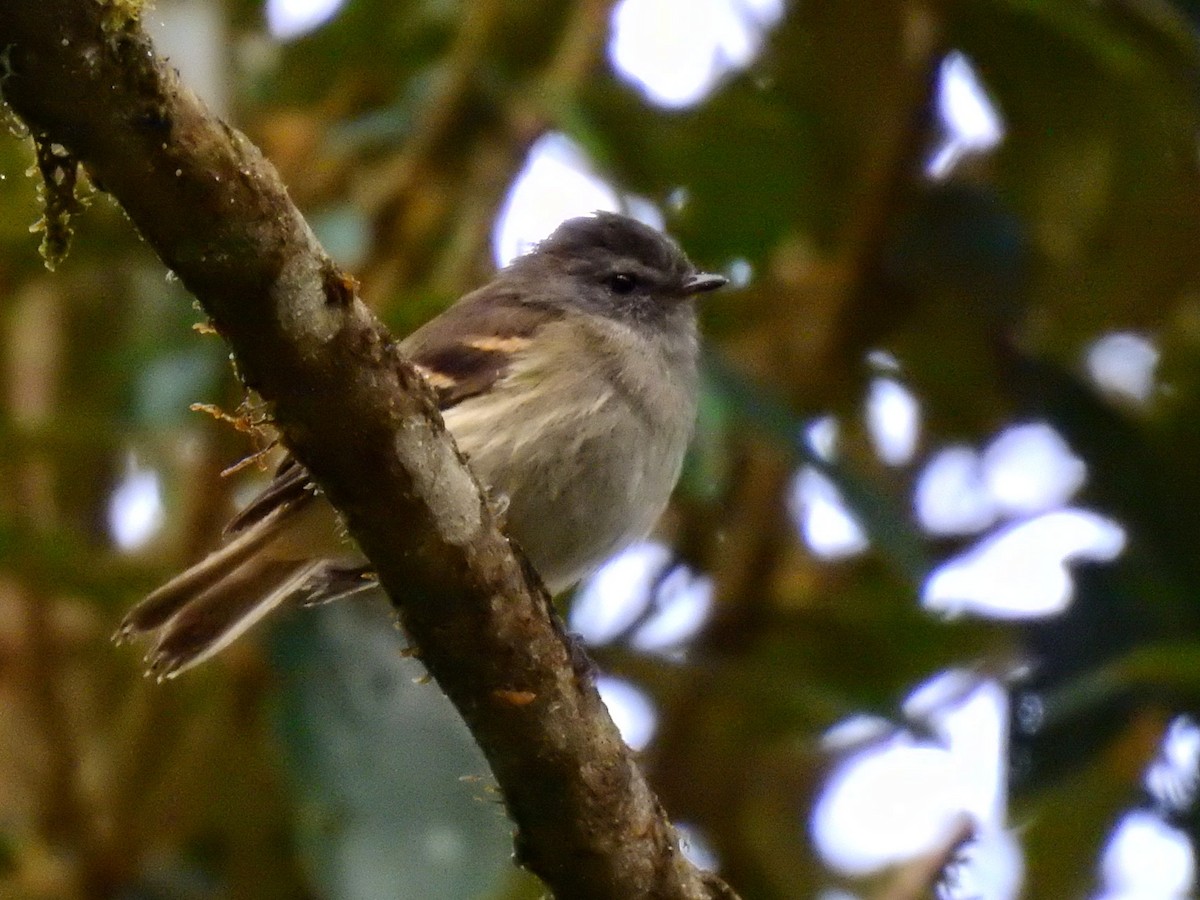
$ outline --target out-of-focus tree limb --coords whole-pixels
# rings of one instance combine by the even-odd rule
[[[949,876],[948,872],[954,864],[955,859],[975,836],[975,826],[969,815],[963,814],[955,824],[950,834],[944,841],[941,847],[900,867],[890,880],[875,896],[874,900],[920,900],[931,895]]]
[[[426,666],[461,712],[491,764],[518,829],[518,857],[561,898],[697,898],[734,896],[722,882],[695,869],[681,855],[675,835],[554,617],[544,590],[498,530],[493,512],[445,431],[428,390],[357,296],[355,282],[335,268],[290,200],[274,169],[245,137],[212,116],[157,56],[136,19],[136,3],[113,0],[45,0],[0,8],[4,96],[40,143],[83,163],[96,183],[117,198],[147,241],[198,299],[233,349],[246,383],[269,401],[285,442],[327,491],[393,598]]]

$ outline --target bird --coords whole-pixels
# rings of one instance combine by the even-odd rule
[[[600,212],[563,221],[551,234],[402,341],[399,348],[431,386],[444,422],[481,484],[503,512],[504,527],[553,595],[571,587],[612,555],[650,533],[674,489],[693,430],[698,397],[699,339],[695,298],[726,285],[726,277],[697,269],[673,239],[638,220],[616,213]],[[283,603],[320,604],[375,588],[369,563],[346,536],[337,513],[293,456],[285,455],[267,486],[227,523],[220,546],[133,606],[114,635],[118,642],[141,636],[152,642],[144,662],[150,675],[169,679],[214,656]]]

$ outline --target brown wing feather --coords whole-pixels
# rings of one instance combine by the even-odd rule
[[[519,353],[540,327],[560,315],[554,308],[542,306],[519,297],[501,282],[494,282],[470,294],[406,338],[400,348],[428,380],[443,411],[490,389],[508,370],[514,353]],[[286,506],[297,506],[311,501],[316,489],[307,472],[294,458],[289,455],[282,460],[271,482],[227,524],[225,534],[236,534],[261,521],[276,510]]]
[[[470,294],[413,333],[401,343],[401,349],[424,373],[437,394],[440,409],[446,410],[465,400],[485,392],[509,370],[513,354],[518,353],[529,343],[537,330],[562,314],[555,308],[541,305],[527,296],[519,297],[515,290],[501,282],[494,282]]]

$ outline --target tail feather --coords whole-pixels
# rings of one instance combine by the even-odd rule
[[[146,659],[148,673],[162,679],[173,677],[218,653],[278,606],[292,598],[301,603],[322,603],[372,588],[376,583],[359,557],[339,545],[332,509],[312,502],[285,504],[241,525],[226,544],[146,597],[127,614],[114,637],[118,642],[143,634],[152,644]],[[329,547],[323,553],[319,546],[327,531]],[[314,539],[318,547],[315,558],[312,554]]]
[[[367,566],[360,566],[329,564],[316,573],[306,587],[303,605],[307,607],[316,606],[339,601],[378,587],[377,576]]]
[[[119,643],[136,634],[152,631],[164,625],[194,598],[218,584],[258,552],[278,533],[282,518],[277,515],[262,520],[166,583],[151,593],[129,611],[122,621],[114,637]]]
[[[160,627],[156,642],[146,658],[149,672],[160,679],[171,678],[215,655],[292,595],[304,588],[325,564],[321,561],[305,560],[290,561],[250,559],[202,591],[187,598],[181,608]]]

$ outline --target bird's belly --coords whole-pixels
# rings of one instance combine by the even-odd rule
[[[658,416],[643,407],[632,408],[630,399],[609,384],[592,386],[579,382],[567,415],[563,404],[521,394],[501,403],[494,394],[484,405],[467,401],[445,413],[446,422],[485,487],[497,498],[506,500],[506,532],[517,541],[552,592],[567,588],[625,545],[648,534],[664,508],[677,479],[690,434],[692,413]],[[688,397],[671,398],[688,405]]]

